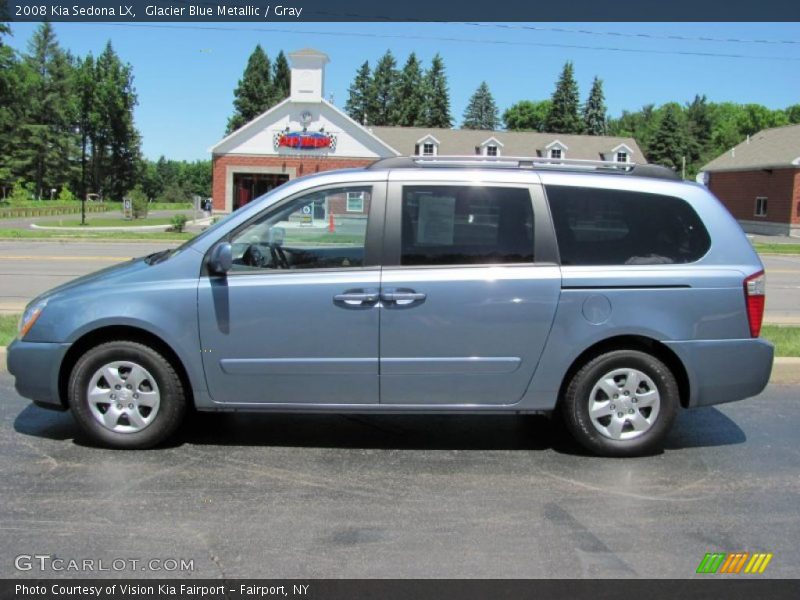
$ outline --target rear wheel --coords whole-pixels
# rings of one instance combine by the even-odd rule
[[[180,425],[186,410],[186,399],[181,382],[170,362],[151,347],[131,341],[112,341],[91,349],[78,360],[72,371],[68,388],[69,405],[80,427],[97,442],[109,447],[131,449],[152,447],[168,438]]]
[[[601,355],[587,362],[573,377],[562,400],[562,409],[567,427],[579,443],[596,454],[608,456],[635,456],[650,453],[661,448],[664,439],[671,427],[679,407],[679,391],[674,375],[662,361],[645,352],[630,350],[618,350]]]

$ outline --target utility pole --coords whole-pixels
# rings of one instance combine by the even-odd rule
[[[683,156],[682,157],[682,179],[685,179],[686,173],[686,159],[685,155]]]

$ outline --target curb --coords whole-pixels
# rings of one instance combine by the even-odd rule
[[[772,384],[800,384],[800,357],[779,357],[774,359],[773,367],[769,383]],[[5,346],[0,346],[0,373],[7,373],[7,366],[6,362],[7,354],[7,350]]]

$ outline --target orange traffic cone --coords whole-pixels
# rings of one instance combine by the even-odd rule
[[[333,212],[329,213],[329,222],[328,231],[331,233],[335,232],[335,222]]]

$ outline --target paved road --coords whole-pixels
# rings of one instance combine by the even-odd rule
[[[176,247],[175,243],[141,243],[131,242],[109,243],[98,242],[4,241],[0,243],[0,312],[20,312],[25,303],[40,293],[73,278],[129,258],[143,255],[168,247]],[[766,322],[788,323],[800,325],[800,256],[774,256],[763,257],[768,272]]]
[[[14,572],[13,556],[46,552],[62,558],[126,559],[179,558],[195,560],[191,577],[600,577],[691,577],[706,552],[762,551],[775,553],[765,577],[797,577],[800,560],[800,529],[797,431],[800,427],[800,387],[770,386],[758,399],[682,413],[662,455],[617,461],[586,456],[544,417],[479,417],[198,415],[171,447],[141,452],[110,451],[86,446],[69,415],[36,408],[15,395],[8,374],[0,377],[0,577],[43,575]],[[164,573],[128,572],[119,575],[149,577]]]

